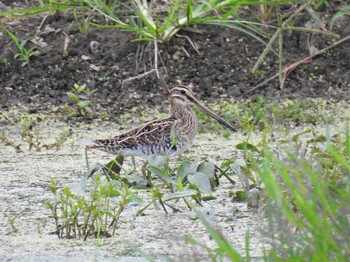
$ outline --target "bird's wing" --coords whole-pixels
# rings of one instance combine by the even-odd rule
[[[173,127],[175,123],[176,119],[172,117],[165,118],[152,121],[114,137],[106,139],[100,139],[94,140],[92,144],[86,146],[89,148],[95,148],[110,152],[116,152],[126,150],[131,150],[140,151],[140,154],[155,154],[160,153],[165,151],[171,147],[172,133]]]

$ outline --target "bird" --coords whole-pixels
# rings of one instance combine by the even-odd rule
[[[171,114],[167,117],[151,121],[125,132],[110,138],[102,139],[96,139],[85,145],[87,149],[96,149],[118,155],[140,157],[148,161],[152,156],[171,156],[179,155],[186,151],[192,144],[198,129],[198,118],[191,106],[196,106],[205,113],[217,120],[220,124],[235,132],[237,129],[227,122],[208,108],[201,104],[195,97],[194,93],[188,86],[182,85],[178,85],[170,90]]]

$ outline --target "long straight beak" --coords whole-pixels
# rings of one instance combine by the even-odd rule
[[[236,131],[238,131],[232,125],[227,122],[222,118],[206,107],[198,102],[196,99],[194,99],[191,101],[205,113],[217,120],[220,124],[226,127],[235,132]]]

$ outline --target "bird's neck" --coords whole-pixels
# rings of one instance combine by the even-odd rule
[[[171,107],[171,116],[177,119],[182,120],[188,119],[188,118],[197,120],[197,117],[195,113],[189,105],[185,105],[179,104],[173,101],[172,100]]]
[[[176,119],[175,126],[175,131],[180,141],[181,142],[178,143],[183,144],[181,143],[190,145],[198,129],[198,123],[197,116],[190,106],[188,105],[177,104],[173,102],[172,107],[171,116]]]

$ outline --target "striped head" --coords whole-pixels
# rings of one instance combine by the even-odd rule
[[[171,99],[174,103],[187,106],[187,105],[191,105],[194,104],[194,100],[196,100],[193,92],[189,87],[183,85],[171,89],[170,91],[170,95]]]

